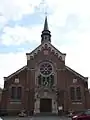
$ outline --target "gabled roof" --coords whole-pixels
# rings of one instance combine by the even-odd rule
[[[35,49],[31,52],[30,53],[26,53],[26,55],[35,56],[33,55],[38,53],[38,49],[40,52],[42,50],[42,46],[44,48],[46,44],[48,44],[46,45],[52,49],[50,50],[54,50],[55,54],[57,53],[60,58],[61,55],[64,62],[65,60],[65,58],[66,54],[61,52],[57,49],[49,42],[45,42],[41,44]]]
[[[66,55],[66,53],[63,53],[61,52],[57,49],[49,42],[47,43],[40,44],[37,48],[36,46],[36,50],[35,48],[32,52],[28,53],[25,54],[30,54],[30,55],[35,52],[39,49],[41,48],[39,47],[42,47],[46,44],[50,45],[52,48],[58,52],[63,55]]]
[[[86,81],[88,80],[88,77],[85,77],[78,73],[74,70],[67,66],[65,66],[67,70],[68,70],[77,76]]]
[[[41,46],[41,44],[38,46],[33,50],[29,53],[26,53],[26,55],[30,55],[37,51]]]
[[[6,77],[4,77],[5,82],[8,78],[9,79],[15,75],[16,75],[27,68],[26,64],[25,66],[21,68],[15,72],[10,75]]]
[[[61,54],[64,55],[66,55],[66,53],[63,53],[61,52],[55,47],[51,44],[52,47]]]
[[[88,77],[85,77],[78,73],[74,70],[67,66],[65,66],[65,68],[77,76],[86,81],[88,80]],[[27,65],[25,65],[25,66],[21,68],[15,72],[10,75],[6,77],[4,77],[4,79],[5,81],[9,79],[15,75],[16,75],[21,72],[27,68]]]
[[[49,43],[45,43],[41,44],[35,49],[31,52],[30,53],[26,53],[26,55],[34,56],[34,53],[38,54],[37,53],[39,49],[41,52],[42,47],[46,46],[45,45],[45,44],[49,45],[47,46],[52,48],[50,49],[56,51],[54,52],[59,54],[59,55],[64,57],[65,59],[66,54],[64,53],[62,53],[57,49],[50,43],[48,42]],[[87,81],[88,79],[88,77],[85,77],[78,73],[74,70],[67,66],[65,66],[66,69],[74,74],[82,79]],[[9,79],[15,75],[19,73],[27,68],[27,65],[24,66],[15,72],[10,75],[6,77],[4,77],[5,82],[8,78]]]

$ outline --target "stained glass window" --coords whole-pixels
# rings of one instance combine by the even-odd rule
[[[43,76],[39,75],[38,78],[38,84],[41,85],[41,77]]]
[[[40,64],[40,69],[39,67],[40,73],[38,77],[38,84],[43,86],[50,87],[54,84],[54,75],[51,74],[53,74],[52,70],[53,72],[53,68],[51,64],[52,63],[46,62],[44,62]]]
[[[54,83],[54,75],[51,75],[47,77],[45,77],[41,75],[39,75],[38,78],[38,84],[41,85],[51,87]]]
[[[41,64],[40,69],[40,71],[42,75],[46,75],[46,76],[51,74],[52,70],[52,68],[51,64],[47,63],[49,62],[44,62],[46,63]]]
[[[50,79],[51,87],[54,83],[54,75],[52,75],[51,74]]]

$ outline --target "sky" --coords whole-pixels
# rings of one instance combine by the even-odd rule
[[[89,86],[90,89],[90,36],[90,0],[0,0],[0,87],[4,88],[3,87],[4,81],[3,77],[5,77],[9,75],[22,67],[27,64],[26,55],[27,52],[30,52],[36,48],[41,42],[41,33],[43,29],[45,17],[45,12],[47,11],[48,22],[50,31],[51,31],[52,38],[51,40],[53,45],[63,53],[66,53],[66,59],[65,64],[73,69],[82,75],[89,78],[88,80]]]

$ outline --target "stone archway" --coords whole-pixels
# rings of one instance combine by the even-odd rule
[[[43,90],[40,92],[36,94],[38,94],[38,98],[34,98],[36,99],[34,108],[34,112],[35,114],[38,113],[43,112],[47,112],[56,113],[57,115],[58,111],[57,106],[56,94],[53,92],[47,91],[49,92],[44,92]]]

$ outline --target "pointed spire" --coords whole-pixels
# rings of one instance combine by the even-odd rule
[[[46,42],[51,42],[51,34],[50,33],[52,32],[50,32],[48,27],[47,16],[45,17],[44,28],[41,35],[42,40],[41,38],[41,43]]]
[[[45,30],[49,30],[48,27],[47,16],[45,18],[44,29]]]

